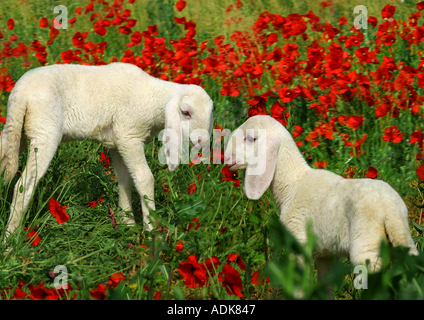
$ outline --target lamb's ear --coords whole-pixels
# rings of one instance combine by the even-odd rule
[[[182,90],[178,90],[178,92],[170,99],[165,108],[165,127],[166,131],[170,132],[169,137],[170,140],[166,143],[169,148],[166,157],[166,163],[170,171],[174,171],[178,166],[180,162],[181,157],[182,143],[182,129],[179,104],[181,99],[181,94]]]
[[[258,200],[269,187],[274,176],[277,160],[277,156],[280,142],[278,138],[271,136],[262,141],[263,145],[259,144],[259,155],[266,155],[264,156],[259,156],[257,164],[252,165],[248,164],[243,176],[243,188],[246,195],[249,199]]]

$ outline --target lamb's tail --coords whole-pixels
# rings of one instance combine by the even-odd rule
[[[5,184],[9,183],[18,169],[19,151],[21,143],[21,138],[26,110],[26,103],[17,97],[16,91],[13,90],[9,98],[6,123],[0,139],[0,165],[1,163],[0,171],[0,175],[6,170]]]
[[[388,236],[389,240],[393,246],[401,246],[409,248],[409,255],[418,255],[418,251],[415,245],[411,235],[410,230],[408,223],[408,211],[405,205],[404,207],[404,212],[392,215],[390,217],[386,217],[384,223],[386,232]]]

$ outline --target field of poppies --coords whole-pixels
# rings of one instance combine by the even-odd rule
[[[410,258],[403,249],[382,244],[383,271],[368,276],[368,289],[355,289],[353,268],[348,259],[339,261],[323,281],[317,282],[312,252],[317,238],[310,232],[307,247],[300,246],[278,219],[278,211],[268,190],[259,201],[251,201],[244,196],[238,172],[230,172],[227,166],[209,160],[224,158],[221,149],[214,149],[171,172],[157,159],[161,143],[155,139],[146,148],[146,158],[155,177],[156,211],[151,213],[155,227],[152,233],[142,230],[140,198],[134,188],[132,197],[138,226],[128,227],[119,223],[118,188],[107,147],[91,141],[63,143],[37,188],[21,230],[8,239],[11,251],[0,245],[0,299],[55,300],[62,299],[253,300],[276,299],[326,299],[326,285],[333,284],[335,299],[415,299],[424,297],[424,237],[423,229],[424,181],[424,46],[424,1],[369,1],[347,4],[341,1],[297,1],[217,0],[206,3],[190,0],[102,0],[56,1],[23,0],[0,6],[0,131],[6,120],[8,95],[25,71],[49,64],[77,64],[100,65],[119,61],[134,64],[155,77],[170,81],[203,86],[214,102],[214,128],[234,130],[248,118],[260,114],[269,114],[283,124],[291,133],[304,157],[312,167],[335,172],[348,179],[365,177],[387,181],[402,196],[409,209],[412,235],[420,252],[419,256]],[[4,235],[9,214],[13,187],[20,175],[27,156],[25,151],[20,158],[20,168],[11,184],[5,186],[0,176],[0,235]],[[60,14],[53,10],[59,4],[66,8],[67,29],[55,29],[54,19]],[[358,20],[353,8],[360,4],[366,5],[367,17]],[[54,283],[62,283],[67,270],[67,288],[55,288]],[[302,256],[306,263],[303,269],[297,264],[296,255]],[[224,144],[211,139],[211,145]]]

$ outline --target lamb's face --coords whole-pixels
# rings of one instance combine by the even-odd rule
[[[272,135],[271,128],[274,122],[270,122],[266,115],[263,119],[260,115],[250,118],[233,133],[225,150],[224,157],[225,162],[231,171],[246,169],[248,165],[260,165],[264,157],[266,157],[266,147],[267,135]]]
[[[213,109],[213,103],[209,96],[201,87],[190,85],[184,92],[179,105],[180,109],[180,114],[183,136],[189,141],[192,146],[199,149],[205,147],[209,142],[213,124],[213,117],[212,113]]]

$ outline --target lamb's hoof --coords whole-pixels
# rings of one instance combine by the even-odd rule
[[[131,226],[136,226],[136,222],[135,222],[134,218],[124,217],[121,219],[121,223],[125,225],[130,227]]]
[[[153,226],[150,222],[149,224],[144,224],[144,230],[150,232],[153,230]]]

